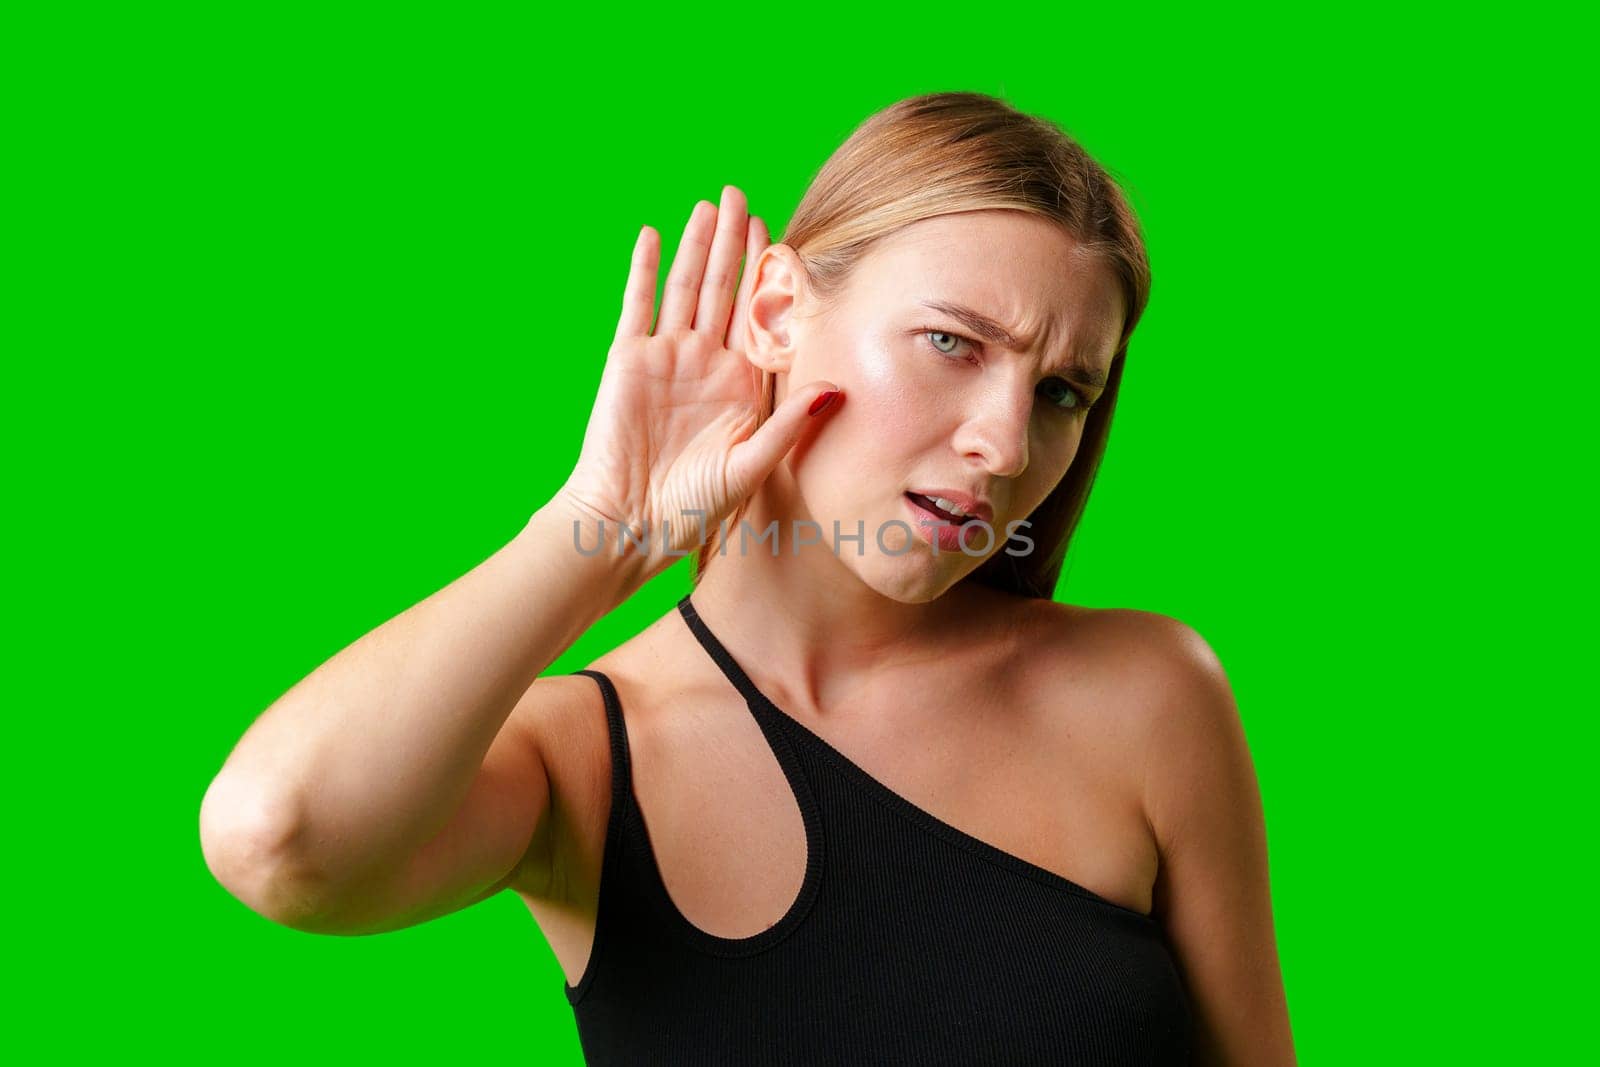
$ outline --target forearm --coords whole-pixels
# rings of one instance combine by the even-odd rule
[[[585,557],[574,548],[572,523],[577,514],[558,497],[537,512],[517,537],[462,577],[359,639],[319,667],[271,705],[240,739],[207,795],[203,826],[250,823],[251,863],[293,871],[297,890],[333,893],[374,873],[391,870],[437,833],[458,808],[513,707],[541,672],[591,626],[637,589],[635,560],[605,552]]]

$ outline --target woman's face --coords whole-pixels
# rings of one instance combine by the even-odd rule
[[[877,591],[902,602],[931,601],[1005,547],[1007,526],[1025,519],[1062,479],[1080,445],[1087,407],[1098,400],[1124,321],[1121,292],[1112,269],[1048,220],[1015,211],[988,210],[924,219],[879,242],[862,258],[833,302],[818,304],[801,285],[789,326],[790,365],[776,383],[780,400],[790,381],[831,380],[844,390],[843,404],[785,458],[796,516],[817,522],[823,546],[833,546],[835,521],[842,536],[864,531],[863,541],[839,540],[837,558]],[[994,539],[976,525],[964,530],[965,551],[949,529],[940,545],[936,515],[923,510],[909,494],[930,495],[946,489],[975,498]]]

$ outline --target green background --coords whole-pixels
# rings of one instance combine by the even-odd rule
[[[326,657],[487,557],[557,488],[577,456],[638,226],[656,225],[671,251],[692,203],[737,183],[777,233],[825,156],[871,111],[921,91],[975,88],[1060,122],[1125,182],[1146,227],[1156,283],[1148,315],[1134,339],[1106,462],[1057,598],[1173,614],[1210,640],[1233,680],[1265,795],[1278,937],[1298,1050],[1304,1063],[1555,1061],[1585,1046],[1595,941],[1583,864],[1593,838],[1579,776],[1591,763],[1592,461],[1586,444],[1595,381],[1588,307],[1593,99],[1576,66],[1590,30],[1558,12],[1518,3],[1473,16],[1336,8],[1171,15],[1149,7],[1005,9],[754,7],[592,15],[238,6],[71,12],[6,27],[5,400],[12,607],[9,877],[11,1046],[29,1059],[96,1060],[137,1052],[230,1062],[581,1062],[557,963],[514,894],[397,934],[345,939],[295,933],[254,915],[210,878],[197,839],[203,790],[251,719]],[[587,634],[551,670],[576,670],[668,609],[689,585],[685,561]]]

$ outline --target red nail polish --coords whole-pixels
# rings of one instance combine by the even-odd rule
[[[817,396],[808,409],[808,415],[814,416],[830,406],[836,397],[841,394],[839,390],[830,390]]]

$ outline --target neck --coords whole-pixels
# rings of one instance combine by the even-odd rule
[[[841,708],[885,672],[943,661],[974,645],[973,613],[986,599],[986,591],[970,582],[958,584],[933,600],[903,603],[868,585],[840,556],[857,551],[854,541],[842,543],[836,556],[830,530],[824,530],[819,543],[794,548],[794,528],[799,523],[802,537],[816,535],[802,507],[789,507],[771,480],[748,503],[743,520],[751,533],[747,545],[741,546],[739,524],[729,522],[725,554],[714,554],[690,598],[706,624],[767,695],[793,714],[824,717],[830,708]],[[778,554],[774,557],[771,540],[757,544],[753,538],[777,520]],[[869,529],[860,559],[868,562],[877,549]]]

